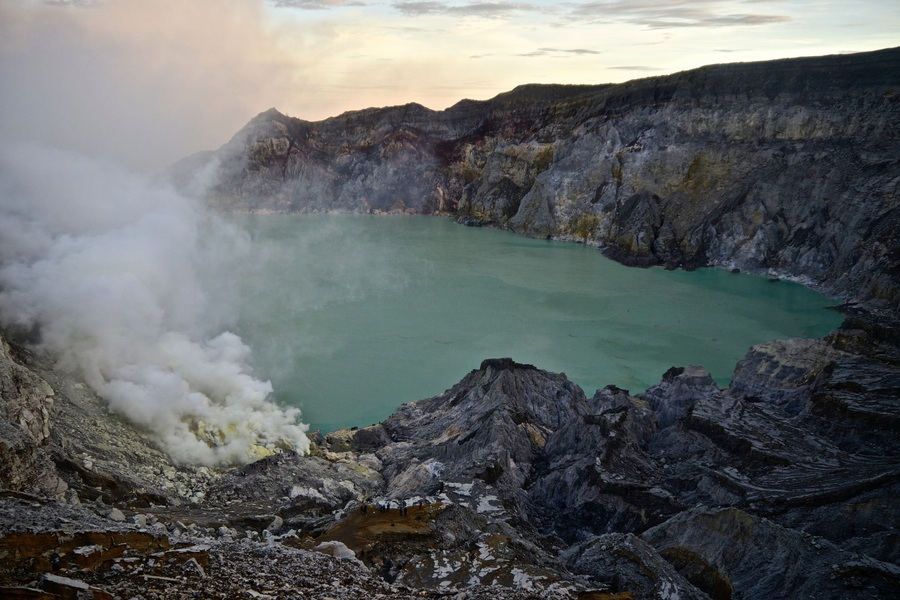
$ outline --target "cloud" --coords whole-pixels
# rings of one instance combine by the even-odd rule
[[[694,27],[720,27],[768,25],[790,21],[790,17],[783,15],[734,12],[734,2],[724,2],[717,0],[693,1],[687,2],[679,0],[611,0],[607,1],[568,4],[570,9],[569,17],[578,20],[588,20],[594,22],[610,22],[621,21],[654,29]]]
[[[398,2],[393,4],[396,9],[409,16],[418,16],[432,14],[438,14],[446,12],[448,5],[443,2]]]
[[[191,153],[220,146],[251,117],[285,96],[284,86],[314,68],[323,51],[318,41],[328,33],[310,27],[291,41],[307,51],[289,55],[262,13],[261,3],[253,2],[117,0],[76,9],[26,2],[0,2],[0,112],[0,138],[21,141],[32,140],[110,158],[142,170],[158,170]],[[290,98],[302,101],[305,89],[293,89]]]
[[[337,8],[348,6],[366,6],[364,2],[353,0],[272,0],[272,5],[278,8],[291,8],[309,10],[319,10]]]
[[[32,144],[0,146],[0,324],[9,330],[27,332],[39,350],[57,359],[60,368],[74,372],[107,402],[110,409],[148,431],[174,460],[181,463],[210,464],[245,462],[279,448],[307,451],[306,425],[297,424],[298,410],[281,408],[270,401],[271,385],[254,377],[249,367],[250,349],[225,327],[232,318],[233,281],[239,278],[246,238],[169,187],[96,159]]]
[[[726,15],[713,16],[703,21],[700,25],[709,26],[755,26],[782,23],[790,21],[790,17],[782,15],[739,14],[730,14]]]
[[[472,17],[495,18],[507,16],[517,13],[539,11],[543,10],[540,6],[529,3],[485,2],[471,2],[461,5],[457,5],[444,2],[425,1],[423,2],[396,2],[392,5],[402,13],[408,16],[420,16],[437,14],[462,17]]]
[[[630,66],[628,65],[621,66],[611,66],[606,68],[614,70],[620,70],[632,72],[649,72],[660,71],[661,69],[653,67],[637,65]]]
[[[97,3],[92,0],[44,0],[40,3],[47,6],[64,7],[88,7],[95,6]]]
[[[519,54],[516,56],[528,57],[551,56],[568,55],[598,55],[603,53],[593,50],[580,48],[570,49],[564,49],[543,47],[528,53]]]

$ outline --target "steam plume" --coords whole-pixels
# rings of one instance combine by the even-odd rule
[[[178,462],[202,464],[241,462],[283,447],[305,453],[309,444],[297,410],[280,408],[270,400],[271,384],[252,377],[248,364],[250,350],[236,335],[223,331],[228,319],[228,278],[234,276],[246,238],[167,186],[83,156],[32,145],[0,147],[0,324],[39,332],[37,347],[57,358],[61,367],[76,373],[117,412],[154,434],[164,449]]]

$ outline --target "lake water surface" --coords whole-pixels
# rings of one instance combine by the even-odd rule
[[[529,239],[505,231],[461,227],[449,219],[417,216],[309,215],[251,215],[232,218],[252,235],[250,273],[241,279],[241,314],[237,332],[254,350],[257,377],[272,379],[279,402],[302,407],[304,421],[323,431],[381,421],[403,403],[443,393],[486,358],[506,357],[565,374],[589,394],[610,383],[637,393],[658,382],[668,367],[698,364],[707,368],[720,385],[727,385],[735,364],[754,343],[792,337],[821,337],[839,325],[843,317],[825,308],[835,302],[798,284],[714,269],[689,272],[627,268],[603,257],[597,249],[582,245]]]

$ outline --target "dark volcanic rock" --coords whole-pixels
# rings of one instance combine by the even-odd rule
[[[380,473],[367,465],[364,460],[348,461],[330,461],[314,456],[299,456],[293,453],[284,453],[268,457],[227,473],[216,481],[207,492],[208,503],[213,506],[220,505],[222,510],[208,512],[221,515],[216,523],[235,527],[263,529],[280,519],[280,526],[270,528],[277,533],[292,528],[312,532],[318,532],[334,525],[335,513],[350,504],[357,505],[360,500],[379,493],[384,483]]]
[[[0,487],[24,492],[61,497],[67,488],[66,484],[56,476],[55,467],[49,459],[46,449],[49,444],[54,391],[49,384],[19,362],[4,339],[0,338],[0,396],[3,400],[0,410]]]
[[[657,523],[680,508],[669,493],[653,485],[662,475],[661,464],[643,450],[656,430],[653,414],[646,403],[617,388],[610,387],[598,391],[577,417],[569,421],[549,438],[541,461],[533,474],[529,488],[531,521],[571,542],[598,533],[641,531],[650,525]]]
[[[288,117],[272,109],[257,116],[218,151],[190,158],[172,170],[184,182],[205,168],[214,173],[209,200],[222,209],[253,211],[452,212],[468,223],[489,223],[532,236],[574,239],[600,245],[609,256],[630,265],[680,267],[715,265],[759,272],[771,271],[813,282],[846,299],[882,302],[896,310],[900,307],[900,209],[897,204],[900,146],[900,48],[867,53],[715,66],[615,85],[589,86],[524,86],[484,102],[464,101],[439,113],[414,104],[353,112],[315,123]]]
[[[705,600],[710,597],[691,583],[668,562],[657,553],[655,549],[642,539],[632,534],[615,533],[595,537],[566,551],[561,557],[576,572],[590,576],[608,586],[612,592],[633,593],[635,598],[677,598],[685,600]]]
[[[690,581],[713,599],[791,597],[890,598],[900,586],[900,570],[897,566],[845,551],[827,541],[785,529],[767,520],[758,518],[733,508],[717,509],[696,508],[685,512],[646,532],[642,537]]]
[[[27,498],[0,497],[0,595],[4,598],[40,598],[49,600],[65,598],[343,598],[348,600],[446,598],[446,592],[420,590],[388,583],[352,558],[337,558],[270,539],[266,541],[218,535],[212,530],[155,523],[148,527],[102,519],[83,509]],[[537,600],[546,596],[506,587],[470,586],[465,597],[475,599]]]
[[[289,596],[306,589],[354,597],[400,594],[416,586],[427,595],[457,589],[473,597],[520,598],[630,597],[891,597],[898,583],[900,464],[897,459],[897,384],[900,372],[895,324],[859,314],[825,340],[789,340],[756,345],[738,365],[730,388],[720,390],[701,367],[671,368],[657,385],[636,396],[610,386],[589,397],[563,376],[504,359],[487,360],[444,394],[405,405],[382,424],[320,436],[313,456],[276,455],[228,472],[173,466],[139,434],[100,410],[101,402],[59,373],[41,370],[38,358],[7,348],[0,365],[16,385],[3,384],[4,428],[27,442],[32,462],[23,462],[0,503],[0,585],[35,585],[58,558],[85,570],[70,585],[95,587],[98,593],[131,591],[140,575],[177,579],[186,571],[211,573],[200,588],[212,593],[281,590]],[[54,495],[25,477],[30,468],[66,483],[68,505],[21,494],[25,491]],[[54,397],[49,417],[38,421],[18,416]],[[275,558],[298,569],[278,575],[260,565]],[[0,448],[2,464],[16,465],[16,447],[6,442]],[[340,583],[311,573],[312,568],[340,574]],[[147,550],[164,535],[168,549]],[[262,584],[247,569],[266,574]],[[338,558],[308,554],[313,548]]]
[[[471,372],[458,384],[440,396],[404,405],[382,425],[394,442],[377,453],[384,464],[384,474],[390,494],[400,497],[433,492],[442,481],[467,482],[477,479],[493,487],[504,501],[518,508],[523,497],[523,489],[532,467],[551,434],[575,416],[585,401],[583,391],[563,376],[548,373],[529,365],[518,364],[509,359],[485,360],[479,369]]]
[[[739,364],[730,388],[719,389],[706,371],[697,367],[672,368],[659,383],[637,398],[611,386],[586,399],[563,378],[505,360],[488,361],[446,394],[406,406],[381,425],[394,441],[378,453],[384,461],[387,490],[394,494],[436,493],[435,481],[446,482],[444,497],[468,505],[503,509],[492,512],[495,522],[509,522],[552,547],[582,542],[562,557],[573,569],[612,591],[660,594],[664,590],[721,597],[766,597],[782,586],[802,595],[837,596],[856,585],[871,586],[875,595],[884,594],[894,580],[898,519],[895,499],[900,481],[895,438],[896,399],[886,399],[900,374],[900,363],[887,341],[870,345],[869,357],[845,349],[866,334],[862,323],[850,323],[826,340],[791,340],[759,345]],[[809,563],[816,581],[801,580],[801,567],[763,566],[770,540],[792,565]],[[850,387],[855,409],[834,409],[833,395]],[[690,584],[658,566],[665,558]],[[848,373],[861,368],[861,384],[848,386]],[[746,539],[737,521],[763,537]],[[642,534],[655,550],[632,538],[615,534]],[[699,505],[722,507],[708,513],[691,508]],[[709,527],[722,532],[720,539],[703,532]]]

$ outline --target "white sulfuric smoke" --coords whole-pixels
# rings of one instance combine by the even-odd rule
[[[108,403],[110,409],[151,432],[175,461],[206,465],[243,462],[279,449],[308,450],[307,426],[297,422],[299,410],[280,408],[271,399],[271,383],[254,378],[249,367],[250,350],[237,335],[224,331],[230,317],[230,280],[235,279],[247,238],[168,186],[88,157],[32,145],[0,147],[0,322],[4,327],[33,331],[36,347],[54,356],[62,367],[76,373]]]

